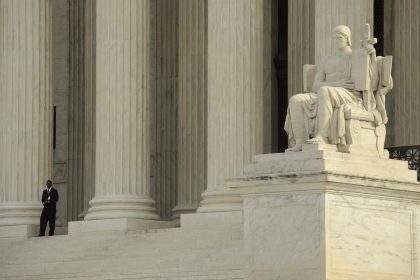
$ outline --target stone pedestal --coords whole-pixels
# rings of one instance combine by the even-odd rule
[[[254,157],[253,163],[247,167],[245,177],[227,180],[227,184],[232,191],[239,193],[244,200],[244,232],[247,261],[247,279],[266,279],[295,280],[300,279],[323,280],[327,279],[342,280],[417,279],[417,269],[420,264],[416,257],[420,244],[417,237],[419,233],[420,195],[420,185],[416,180],[416,171],[407,170],[407,162],[334,152],[331,146],[313,145],[304,145],[303,152],[261,155]]]

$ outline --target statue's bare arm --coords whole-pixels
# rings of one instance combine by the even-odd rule
[[[323,63],[322,63],[317,67],[317,71],[315,76],[313,85],[312,90],[314,93],[318,92],[318,89],[323,86],[326,86],[327,84],[325,81],[325,76],[326,76]]]

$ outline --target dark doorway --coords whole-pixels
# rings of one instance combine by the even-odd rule
[[[384,54],[384,0],[375,0],[374,3],[374,37],[376,37],[378,41],[376,45],[375,46],[376,52],[378,56],[383,56]]]
[[[278,142],[279,152],[283,152],[287,149],[288,145],[288,138],[286,133],[283,128],[284,123],[286,115],[288,102],[288,58],[288,1],[278,1],[278,52],[276,56],[274,61],[276,68],[276,72],[278,84],[278,126],[279,126],[277,131],[279,139]]]

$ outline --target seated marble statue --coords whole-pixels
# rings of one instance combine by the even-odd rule
[[[366,35],[361,48],[357,49],[359,57],[362,51],[362,60],[365,59],[365,66],[361,63],[355,63],[355,54],[352,50],[351,33],[350,28],[342,24],[334,28],[332,35],[335,53],[325,58],[316,68],[316,72],[312,86],[312,91],[295,95],[290,98],[285,124],[285,128],[289,138],[289,148],[285,151],[301,151],[303,143],[323,143],[340,145],[346,145],[346,133],[344,112],[350,105],[371,112],[377,125],[386,123],[387,119],[384,103],[384,96],[392,86],[388,86],[385,91],[379,84],[380,75],[377,65],[376,51],[373,46],[374,42],[370,38],[370,33]],[[364,81],[368,88],[358,89],[355,84],[355,79],[360,79],[363,75],[367,76]]]

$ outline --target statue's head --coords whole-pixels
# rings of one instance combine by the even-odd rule
[[[333,40],[334,44],[337,49],[341,49],[348,46],[352,47],[351,40],[351,32],[349,27],[344,25],[337,25],[333,30]]]

